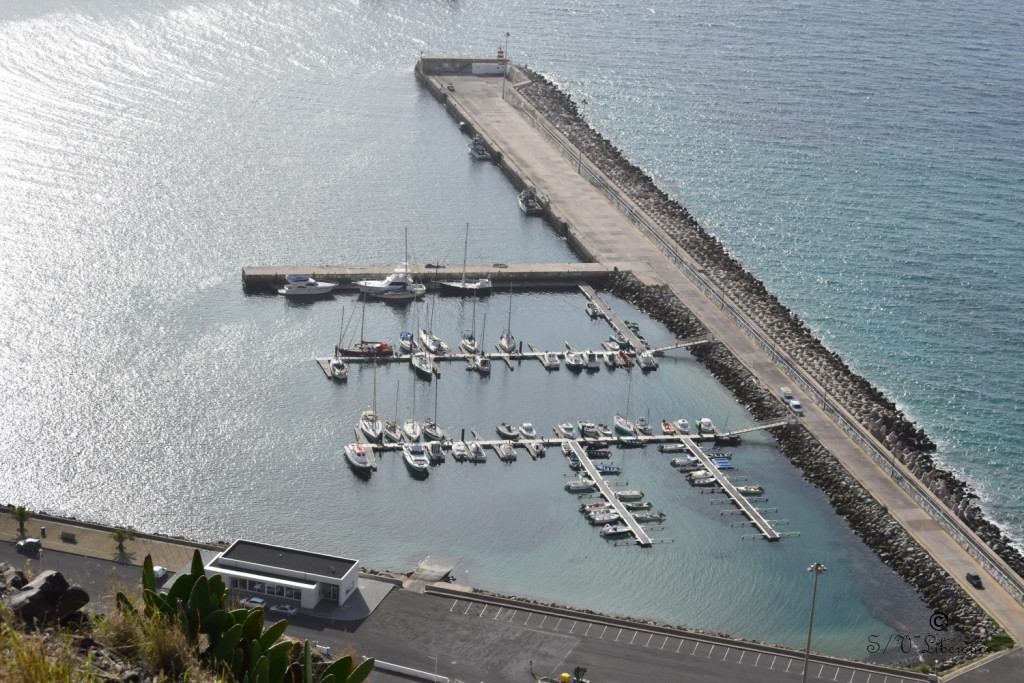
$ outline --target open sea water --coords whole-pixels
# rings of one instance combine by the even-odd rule
[[[863,659],[871,634],[926,633],[929,609],[869,552],[762,434],[734,449],[741,475],[766,487],[782,531],[801,532],[774,545],[748,538],[651,449],[619,453],[625,481],[670,515],[656,537],[674,540],[646,551],[607,544],[584,521],[563,486],[567,469],[555,448],[545,460],[441,466],[425,481],[414,481],[392,454],[368,482],[352,476],[340,454],[360,411],[375,400],[383,416],[434,415],[451,433],[470,428],[490,437],[496,423],[531,421],[544,433],[563,420],[609,421],[617,410],[659,419],[709,416],[721,427],[744,425],[750,418],[686,352],[672,352],[655,374],[545,372],[538,364],[496,368],[486,380],[451,363],[434,384],[417,380],[406,366],[355,366],[346,387],[326,381],[312,358],[329,354],[344,323],[391,339],[426,319],[451,344],[473,323],[492,343],[509,319],[509,296],[501,292],[477,303],[441,298],[429,307],[360,306],[352,295],[301,303],[241,291],[242,265],[400,262],[407,231],[411,261],[459,264],[466,222],[471,225],[470,262],[560,262],[577,258],[541,221],[521,216],[512,186],[493,166],[469,161],[465,137],[411,74],[419,55],[494,55],[499,45],[570,92],[590,121],[682,203],[852,367],[881,388],[940,445],[939,460],[972,483],[988,515],[1017,541],[1024,539],[1024,474],[1014,465],[1022,435],[1021,281],[1022,104],[1021,5],[1005,1],[912,3],[570,2],[200,2],[101,0],[34,2],[13,0],[0,7],[0,223],[4,267],[0,275],[0,500],[40,510],[206,540],[250,538],[357,557],[365,566],[409,570],[427,556],[452,562],[457,580],[494,590],[801,647],[806,630],[812,561],[830,567],[819,586],[814,648]],[[596,347],[609,329],[587,318],[577,293],[518,293],[512,296],[512,331],[541,348]],[[612,306],[655,342],[669,334],[623,301]]]

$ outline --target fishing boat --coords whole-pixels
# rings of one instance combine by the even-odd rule
[[[591,318],[595,318],[600,317],[601,313],[599,307],[592,301],[588,301],[586,305],[586,312]]]
[[[676,435],[677,433],[675,426],[672,422],[664,419],[661,423],[661,429],[663,434],[668,435]]]
[[[698,434],[714,434],[717,430],[710,418],[702,417],[697,421]]]
[[[591,479],[580,477],[576,479],[566,483],[564,489],[570,492],[583,492],[591,490],[595,487],[595,483]]]
[[[569,422],[559,424],[555,427],[555,431],[558,436],[568,439],[576,439],[576,434],[575,427]]]
[[[588,457],[592,459],[606,459],[611,457],[611,451],[607,449],[593,449],[595,450],[588,449],[587,452]]]
[[[604,475],[614,475],[621,474],[621,467],[614,465],[596,464],[594,466],[598,472]]]
[[[518,439],[520,433],[519,428],[506,422],[501,422],[496,428],[497,433],[504,439],[515,440],[513,439]]]
[[[517,459],[515,448],[512,441],[507,440],[499,443],[496,448],[499,459],[505,462],[511,462]]]
[[[522,438],[532,440],[537,438],[537,433],[535,427],[529,422],[524,422],[519,427],[519,433]]]
[[[603,423],[598,423],[597,427],[599,438],[604,439],[609,439],[613,437],[613,433],[612,429]]]
[[[485,294],[490,293],[492,286],[492,281],[488,278],[484,277],[473,280],[467,280],[466,274],[468,251],[468,245],[469,225],[467,222],[466,227],[466,234],[464,242],[464,255],[462,275],[461,280],[453,280],[439,281],[439,285],[443,293],[449,294],[466,295]]]
[[[294,275],[286,277],[286,284],[280,289],[278,289],[278,293],[287,296],[311,296],[329,294],[338,286],[337,282],[318,281],[309,276],[303,275]]]
[[[408,443],[403,446],[403,459],[407,467],[412,473],[422,476],[429,474],[430,461],[425,452],[423,445],[419,443]]]
[[[737,486],[736,489],[741,495],[748,496],[761,496],[764,492],[763,486],[755,485],[745,485],[743,486]]]
[[[657,522],[665,520],[666,515],[663,511],[659,510],[655,512],[637,512],[632,515],[637,522]]]
[[[595,372],[599,370],[600,366],[596,353],[588,349],[583,352],[583,356],[587,372]]]
[[[689,434],[690,428],[688,421],[685,419],[681,418],[676,420],[674,424],[676,430],[678,434],[682,435]]]
[[[600,534],[604,537],[617,537],[627,535],[632,532],[627,524],[608,524],[601,528]]]
[[[615,494],[617,499],[621,501],[639,500],[643,498],[644,495],[642,491],[638,490],[623,490],[625,491],[620,491]]]
[[[545,457],[546,453],[545,444],[541,441],[528,441],[526,444],[527,448],[534,459],[542,457]]]
[[[565,354],[565,364],[568,369],[579,372],[585,368],[586,364],[583,356],[581,353],[573,351],[567,351]]]
[[[476,160],[485,161],[491,160],[491,155],[487,149],[482,137],[476,134],[473,138],[468,147],[469,154]]]
[[[580,420],[578,424],[581,436],[584,438],[598,438],[599,435],[596,424],[590,421]]]
[[[649,500],[645,502],[622,502],[623,507],[628,511],[633,511],[648,510],[652,508],[652,504]]]
[[[369,444],[349,443],[344,450],[347,459],[351,467],[358,472],[368,474],[373,468],[371,462],[372,448]]]
[[[537,199],[535,190],[531,187],[526,187],[518,194],[518,204],[521,210],[527,215],[533,216],[542,214],[542,209]]]

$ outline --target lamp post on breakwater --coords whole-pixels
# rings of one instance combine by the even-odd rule
[[[504,33],[505,40],[504,49],[502,54],[504,60],[503,79],[502,98],[504,101],[506,84],[509,74],[509,66],[510,64],[508,56],[508,40],[510,36],[509,31]]]
[[[814,571],[814,585],[812,595],[812,601],[808,631],[807,645],[805,651],[805,657],[802,681],[806,683],[807,679],[807,670],[809,662],[809,654],[811,642],[813,624],[816,596],[816,592],[819,575],[828,570],[825,566],[819,563],[813,563],[806,571]]]

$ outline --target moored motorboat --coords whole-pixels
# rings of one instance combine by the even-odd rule
[[[389,290],[371,293],[369,295],[381,300],[389,302],[406,302],[423,296],[426,291],[426,286],[422,284],[412,283],[407,289],[401,290]]]
[[[613,435],[613,430],[603,423],[598,423],[597,427],[599,438],[606,439],[610,439]]]
[[[653,504],[649,501],[644,502],[622,502],[623,507],[628,511],[632,511],[647,510],[651,509]]]
[[[518,194],[518,203],[521,210],[528,215],[541,215],[542,209],[537,199],[535,190],[531,187],[526,187]]]
[[[549,370],[556,370],[560,369],[560,358],[558,354],[554,352],[542,352],[539,357],[540,361],[545,368]]]
[[[578,509],[582,513],[587,514],[598,511],[614,510],[616,506],[606,501],[599,501],[592,503],[581,503]]]
[[[472,462],[486,462],[486,453],[481,444],[477,441],[474,440],[467,443],[469,454],[469,460]]]
[[[625,491],[620,491],[615,494],[617,499],[621,501],[638,500],[642,499],[644,495],[642,491],[638,490],[623,490]]]
[[[597,471],[604,475],[612,475],[621,474],[621,467],[614,465],[596,464],[594,466]]]
[[[526,444],[527,448],[534,459],[544,457],[546,453],[545,444],[541,441],[528,441]]]
[[[563,453],[567,457],[575,457],[575,453],[573,449],[571,441],[563,441],[560,447]]]
[[[626,351],[620,350],[617,355],[618,363],[621,367],[631,368],[634,364],[634,362],[627,353]]]
[[[588,349],[583,352],[583,354],[586,370],[589,372],[595,372],[599,370],[600,366],[596,353]]]
[[[280,289],[278,289],[278,293],[287,296],[306,296],[327,294],[331,292],[338,286],[337,282],[318,281],[309,276],[303,275],[287,276],[285,285]]]
[[[444,462],[446,458],[444,445],[442,442],[434,441],[428,441],[423,444],[427,456],[431,464],[439,464]]]
[[[496,428],[497,433],[504,439],[514,440],[519,438],[519,428],[506,422],[501,422]]]
[[[638,351],[636,363],[644,371],[650,371],[658,369],[658,362],[654,356],[653,353],[648,350],[644,350],[639,352]]]
[[[529,422],[525,422],[520,425],[519,429],[519,433],[523,439],[537,439],[537,433],[535,427]]]
[[[344,449],[346,457],[352,468],[359,472],[368,473],[373,469],[371,460],[372,446],[356,443],[350,443]]]
[[[673,435],[677,434],[675,426],[672,422],[664,419],[661,423],[661,429],[663,434],[668,435]]]
[[[761,496],[764,492],[763,486],[755,485],[744,485],[742,486],[737,486],[736,489],[741,495],[748,496]]]
[[[587,515],[591,524],[598,525],[604,525],[620,521],[620,517],[619,513],[613,510],[614,511],[599,511],[590,513]]]
[[[689,434],[690,427],[688,422],[686,419],[680,418],[674,422],[677,433],[681,435]]]
[[[481,374],[489,374],[491,370],[492,366],[491,360],[486,356],[482,354],[477,354],[467,358],[467,369],[475,371]]]
[[[408,292],[412,290],[414,283],[411,277],[411,272],[406,262],[395,268],[393,273],[392,273],[382,280],[364,280],[354,282],[362,293],[373,295],[377,295],[387,292]]]
[[[491,159],[491,155],[487,148],[483,138],[479,135],[475,135],[470,143],[468,147],[469,153],[474,159],[482,161],[488,161]]]
[[[505,462],[511,462],[517,459],[515,448],[512,441],[505,440],[499,443],[496,448],[499,459]]]
[[[595,487],[595,483],[591,479],[580,477],[576,479],[568,482],[564,485],[564,489],[570,492],[583,492],[591,490]]]
[[[568,439],[576,439],[576,434],[575,427],[569,422],[559,424],[555,427],[555,431],[558,436]]]
[[[462,441],[454,441],[451,447],[453,459],[459,462],[463,462],[469,459],[469,449],[467,444]]]
[[[567,351],[565,354],[565,362],[566,368],[577,372],[582,370],[586,367],[586,363],[582,354],[574,351]]]
[[[627,535],[630,533],[630,527],[625,524],[610,524],[603,526],[600,532],[603,537],[613,537]]]
[[[420,475],[425,475],[429,473],[430,462],[425,452],[423,445],[419,443],[408,443],[403,446],[403,458],[409,470],[415,474]]]
[[[710,418],[702,417],[697,421],[698,434],[714,434],[717,430]]]
[[[597,304],[592,301],[588,301],[586,305],[586,311],[588,315],[592,318],[600,317],[601,314],[600,309]]]
[[[584,420],[580,420],[578,423],[581,436],[584,438],[599,438],[599,434],[596,423]]]
[[[665,520],[666,515],[663,511],[659,510],[655,512],[646,511],[648,512],[637,512],[632,515],[637,522],[657,522]]]

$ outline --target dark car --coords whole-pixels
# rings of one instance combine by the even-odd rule
[[[969,583],[976,588],[981,589],[983,588],[983,584],[981,578],[978,574],[974,573],[967,573],[966,577]]]
[[[38,555],[42,548],[42,545],[40,539],[34,538],[25,538],[15,543],[17,552],[32,555]]]

